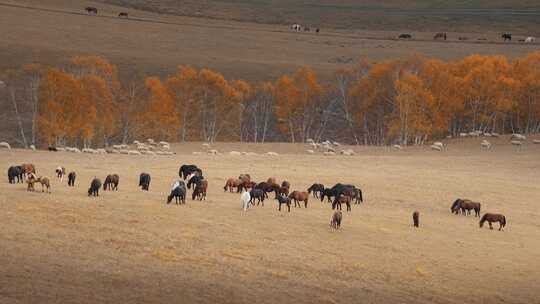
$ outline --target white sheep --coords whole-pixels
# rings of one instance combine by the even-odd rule
[[[9,143],[5,142],[0,142],[0,148],[4,148],[10,150],[11,150],[11,145],[10,147]]]
[[[437,146],[441,148],[442,151],[445,147],[443,143],[441,142],[435,142],[434,141],[433,146]]]
[[[231,151],[230,150],[229,155],[234,156],[238,156],[242,155],[242,153],[237,151]]]
[[[140,152],[136,150],[128,150],[128,155],[141,155],[141,152]]]
[[[466,137],[468,137],[468,133],[460,133],[459,136],[463,138]]]
[[[65,152],[66,150],[66,148],[62,147],[56,147],[58,153],[59,152]]]
[[[481,143],[481,147],[485,149],[490,149],[491,147],[491,143],[486,140],[483,140]]]
[[[35,145],[30,145],[29,148],[33,151],[37,150],[36,149]]]
[[[323,153],[323,155],[328,156],[332,156],[336,154],[336,153],[331,151],[327,151]]]
[[[398,144],[396,144],[392,146],[394,149],[398,150],[402,150],[402,146]]]
[[[309,154],[314,154],[315,153],[314,150],[309,149],[305,151]]]
[[[219,154],[218,150],[212,149],[213,150],[208,150],[207,153],[212,155],[216,155]]]
[[[540,144],[540,140],[535,140],[537,139],[533,140],[533,144]]]
[[[344,155],[349,156],[355,155],[355,152],[351,149],[348,149],[340,151],[340,154]]]
[[[279,154],[275,152],[267,152],[266,154],[269,156],[278,156]]]
[[[514,140],[522,141],[526,140],[526,136],[520,134],[514,133],[513,135],[512,133],[511,139]]]
[[[442,151],[442,147],[438,145],[432,145],[429,147],[433,150],[438,151]]]
[[[500,134],[495,132],[493,132],[491,133],[492,137],[496,137],[496,138],[500,137]]]

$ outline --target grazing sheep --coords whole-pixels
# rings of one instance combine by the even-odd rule
[[[519,134],[515,134],[517,133],[513,134],[512,133],[511,139],[514,140],[522,141],[526,140],[526,136]]]
[[[33,151],[37,150],[36,149],[35,145],[30,145],[29,148],[30,149]]]
[[[213,150],[208,150],[207,153],[212,155],[216,155],[219,154],[218,150],[212,149]]]
[[[194,155],[202,155],[202,152],[195,151],[191,153]]]
[[[496,138],[500,137],[500,134],[495,132],[493,132],[491,133],[492,137],[496,137]]]
[[[438,146],[442,149],[441,150],[445,148],[444,144],[441,142],[435,142],[434,141],[433,146]]]
[[[279,154],[275,152],[267,152],[266,154],[269,156],[278,156]]]
[[[314,154],[315,153],[314,150],[309,149],[305,151],[309,154]]]
[[[0,142],[0,148],[5,148],[9,150],[11,150],[11,145],[10,147],[9,143],[5,142]]]
[[[481,147],[485,149],[490,149],[491,147],[491,143],[486,140],[483,140],[481,143]]]
[[[339,146],[341,145],[337,142],[335,140],[332,144],[335,146]]]
[[[314,143],[314,140],[310,138],[309,137],[306,141],[306,143],[310,144]]]
[[[141,155],[141,152],[134,150],[128,150],[128,153],[126,154],[131,155]]]
[[[202,146],[208,148],[210,147],[210,144],[208,143],[203,143]]]
[[[492,134],[487,132],[486,131],[483,135],[486,137],[492,137]]]
[[[332,156],[336,155],[335,152],[329,151],[325,151],[327,152],[323,152],[323,155],[328,156]]]
[[[533,140],[533,144],[540,144],[540,140]]]
[[[100,189],[102,184],[100,180],[96,177],[95,176],[91,183],[90,187],[88,190],[88,196],[99,196],[99,189]]]
[[[340,154],[344,155],[349,156],[355,155],[355,152],[351,149],[348,149],[340,151]]]
[[[522,141],[514,140],[513,141],[512,139],[511,144],[518,147],[519,149],[520,150],[521,150],[523,143]]]
[[[442,148],[440,146],[436,145],[432,145],[429,147],[433,150],[438,151],[442,151]]]
[[[338,210],[336,210],[333,215],[330,223],[330,227],[335,230],[340,229],[340,227],[342,219],[342,211]]]
[[[397,144],[396,144],[392,146],[394,148],[392,149],[398,150],[402,150],[402,146]]]
[[[235,156],[239,156],[243,154],[237,151],[232,151],[228,153],[230,154],[228,155]]]
[[[417,228],[419,227],[419,213],[418,211],[414,211],[412,215],[413,221],[413,226]]]
[[[56,151],[59,152],[64,152],[67,150],[63,147],[56,147]]]
[[[171,145],[167,142],[165,141],[161,141],[158,143],[162,146],[169,146]]]

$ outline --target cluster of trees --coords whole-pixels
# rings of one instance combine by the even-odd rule
[[[3,73],[1,77],[9,106],[14,114],[19,141],[23,145],[42,143],[52,145],[105,146],[113,142],[128,142],[133,139],[151,137],[157,140],[180,141],[195,140],[212,142],[218,140],[262,142],[269,141],[303,142],[310,138],[317,140],[331,139],[349,143],[381,145],[393,143],[408,144],[421,143],[426,140],[475,130],[503,133],[515,132],[528,133],[540,131],[540,51],[510,61],[503,56],[470,56],[455,62],[446,62],[415,56],[369,64],[364,61],[336,72],[331,82],[321,83],[312,69],[305,67],[290,75],[285,75],[274,81],[251,84],[242,80],[228,80],[220,73],[207,69],[198,70],[188,66],[179,66],[176,73],[165,78],[149,77],[141,81],[123,82],[119,80],[116,66],[99,56],[76,56],[63,68],[47,68],[34,64]]]

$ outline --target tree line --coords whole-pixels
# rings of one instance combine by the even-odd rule
[[[381,145],[398,143],[404,145],[421,143],[427,140],[473,131],[508,133],[530,133],[540,131],[540,51],[511,60],[503,56],[469,56],[458,61],[448,62],[416,56],[371,63],[363,61],[336,71],[330,81],[323,83],[319,81],[315,72],[308,67],[301,68],[291,75],[284,75],[276,80],[257,83],[228,79],[216,71],[179,65],[175,73],[164,78],[150,76],[140,81],[120,81],[115,65],[100,56],[75,56],[63,67],[47,67],[37,64],[30,64],[17,69],[2,72],[0,76],[5,105],[10,111],[18,142],[23,146],[38,145],[105,146],[113,143],[128,143],[134,139],[151,138],[170,141],[232,141],[255,142],[281,141],[304,142],[308,139],[319,141],[329,139],[352,144]]]

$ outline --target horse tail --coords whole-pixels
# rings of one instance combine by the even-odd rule
[[[358,190],[359,198],[360,202],[363,202],[363,197],[362,192],[359,188]]]
[[[484,217],[483,215],[479,223],[480,228],[482,228],[484,223],[486,220],[487,214],[484,214]]]

